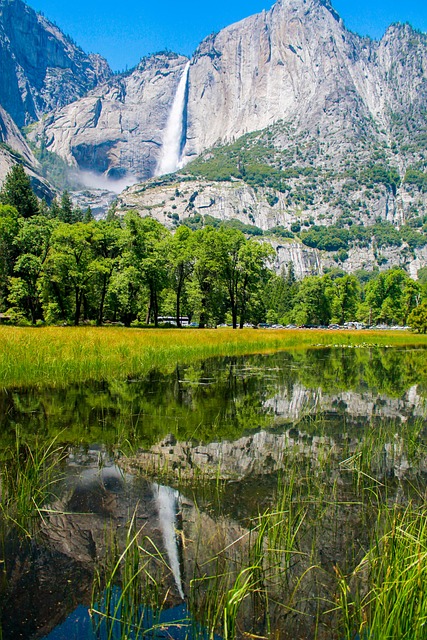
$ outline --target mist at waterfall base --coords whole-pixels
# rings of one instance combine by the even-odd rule
[[[77,169],[72,174],[75,181],[79,184],[89,189],[93,189],[107,191],[117,194],[120,194],[124,189],[137,183],[138,181],[136,177],[131,174],[126,174],[123,178],[115,179],[111,178],[103,174],[92,171]]]
[[[179,82],[169,115],[165,131],[163,136],[161,157],[156,169],[156,176],[159,176],[174,172],[183,166],[182,155],[184,135],[186,111],[187,93],[188,78],[190,66],[190,60],[185,67]]]

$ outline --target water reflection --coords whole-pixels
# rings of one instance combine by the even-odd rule
[[[142,380],[96,384],[65,389],[17,390],[0,393],[0,422],[3,464],[11,467],[17,429],[28,442],[56,437],[69,448],[67,459],[62,463],[60,484],[38,523],[37,536],[24,540],[7,521],[2,521],[2,556],[0,566],[0,603],[2,640],[44,637],[81,606],[89,607],[95,570],[110,566],[112,549],[122,549],[131,519],[156,573],[164,592],[164,609],[173,610],[190,594],[201,617],[213,579],[226,564],[238,571],[251,543],[256,520],[276,500],[279,485],[298,471],[288,497],[296,512],[287,507],[294,528],[302,533],[297,553],[287,559],[282,578],[275,585],[269,618],[282,637],[312,637],[311,626],[325,592],[333,598],[334,567],[351,568],[365,547],[376,513],[366,510],[357,493],[362,486],[386,487],[384,501],[400,504],[413,492],[421,495],[427,476],[425,401],[427,390],[427,362],[424,349],[345,349],[339,348],[213,360],[178,368],[170,375],[154,372]],[[285,616],[280,601],[312,564],[322,571],[313,578],[308,574],[298,603],[289,601]],[[247,601],[241,612],[253,634],[265,634],[261,614],[254,615]],[[306,616],[302,622],[288,612],[299,606]],[[332,639],[332,618],[319,637]],[[154,562],[157,548],[167,561],[161,568]],[[318,506],[313,506],[313,486],[321,495]]]
[[[62,431],[64,441],[108,444],[120,448],[127,442],[140,446],[154,444],[170,434],[178,440],[197,440],[203,442],[226,439],[233,440],[248,432],[273,426],[275,416],[292,424],[306,416],[324,412],[340,421],[345,418],[348,429],[359,427],[376,417],[387,417],[403,421],[424,416],[424,403],[427,392],[427,361],[425,349],[394,349],[380,348],[360,349],[338,348],[313,350],[243,358],[214,359],[186,367],[178,366],[173,374],[154,372],[140,380],[123,381],[64,388],[15,390],[0,392],[0,427],[3,444],[13,442],[16,424],[30,436],[36,432],[50,438]]]
[[[162,532],[164,547],[168,557],[170,566],[180,597],[184,600],[184,594],[182,586],[178,539],[176,534],[177,532],[177,517],[179,501],[179,493],[171,487],[160,485],[154,482],[152,486],[158,510],[158,517],[160,528]]]

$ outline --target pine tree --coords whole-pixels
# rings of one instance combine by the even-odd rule
[[[68,191],[64,191],[61,200],[59,219],[63,222],[70,224],[74,222],[74,218],[73,207],[72,201]]]
[[[6,176],[3,186],[0,192],[0,203],[12,206],[16,208],[20,216],[25,218],[29,218],[39,213],[39,206],[37,198],[32,190],[30,179],[24,170],[23,165],[14,165],[10,172]]]
[[[93,221],[94,219],[90,205],[83,213],[83,216],[82,221],[85,223],[89,223]]]

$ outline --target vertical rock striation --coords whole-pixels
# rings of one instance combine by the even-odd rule
[[[31,138],[36,141],[44,137],[48,149],[62,156],[70,164],[85,170],[94,170],[113,178],[120,178],[129,173],[141,180],[154,175],[159,162],[164,134],[173,102],[188,59],[171,53],[161,53],[142,60],[132,72],[116,77],[100,85],[85,97],[52,114],[31,133]]]
[[[0,100],[3,107],[20,127],[38,119],[42,114],[79,98],[101,81],[109,77],[112,73],[106,61],[98,55],[87,55],[68,37],[42,15],[38,14],[21,0],[0,0]]]

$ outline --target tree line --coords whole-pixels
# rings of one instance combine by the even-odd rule
[[[226,322],[235,328],[262,322],[303,325],[324,325],[359,320],[369,324],[407,324],[410,313],[427,297],[422,283],[413,281],[404,270],[396,268],[383,272],[365,272],[350,276],[337,268],[322,276],[309,276],[300,282],[296,280],[292,263],[278,275],[270,268],[275,252],[268,244],[246,236],[240,229],[208,226],[194,230],[184,225],[178,227],[173,234],[157,221],[131,210],[123,216],[110,215],[104,220],[95,221],[89,210],[83,212],[73,205],[67,193],[49,206],[36,199],[23,168],[16,165],[8,175],[0,193],[0,311],[18,323],[79,324],[83,321],[96,323],[119,322],[125,325],[158,325],[161,317],[174,317],[178,327],[184,314],[204,328]]]

